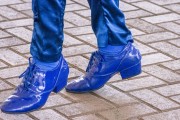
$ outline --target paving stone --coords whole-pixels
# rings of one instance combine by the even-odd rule
[[[90,17],[91,16],[91,12],[88,8],[87,10],[76,11],[75,13],[76,13],[82,16],[86,17]]]
[[[69,73],[68,78],[77,77],[83,74],[83,73],[78,70],[74,68],[70,68],[70,75]]]
[[[41,120],[48,120],[52,119],[57,120],[68,120],[68,119],[59,114],[53,110],[49,109],[45,109],[47,110],[43,110],[32,112],[31,114]]]
[[[164,68],[160,67],[156,65],[152,65],[152,66],[143,67],[143,71],[144,71],[152,75],[164,80],[165,81],[169,82],[170,83],[180,81],[180,75],[176,74],[176,73]]]
[[[100,118],[93,114],[89,114],[91,115],[86,115],[73,118],[73,120],[104,120]]]
[[[2,118],[4,120],[22,120],[26,119],[27,120],[34,120],[28,116],[24,114],[8,114],[2,113],[0,110],[0,118]]]
[[[63,45],[68,46],[69,46],[75,45],[82,44],[82,42],[66,34],[64,34],[64,41]]]
[[[17,67],[14,67],[2,69],[0,71],[0,77],[5,79],[6,78],[15,77],[19,76],[23,71],[24,73],[24,70],[28,67],[26,66],[21,66]]]
[[[136,10],[132,11],[124,12],[126,20],[127,19],[129,19],[142,17],[153,15],[152,14],[143,10]]]
[[[89,60],[81,56],[76,56],[74,57],[69,57],[66,59],[68,62],[68,63],[72,64],[77,67],[85,71],[88,65]]]
[[[96,50],[88,45],[81,45],[79,46],[73,47],[75,46],[66,48],[63,49],[63,55],[67,56],[76,55],[87,53],[90,53]]]
[[[45,106],[42,107],[44,108],[51,107],[55,106],[68,104],[72,102],[68,100],[58,94],[55,95],[50,95],[50,96],[47,101],[45,105]]]
[[[29,53],[30,49],[30,44],[24,44],[26,45],[22,45],[11,47],[12,49],[20,53],[24,53],[22,54],[26,53]]]
[[[144,54],[153,53],[157,51],[139,42],[135,41],[134,43],[136,43],[134,45],[139,49],[142,55]]]
[[[76,102],[80,102],[89,101],[95,101],[99,99],[97,96],[90,94],[92,93],[80,94],[76,94],[67,92],[64,90],[61,91],[62,94]]]
[[[13,4],[22,3],[22,1],[20,0],[12,0],[14,1],[8,0],[0,0],[0,4],[1,6],[4,5],[8,5]]]
[[[0,90],[4,90],[12,88],[11,86],[4,82],[5,81],[0,80]]]
[[[143,1],[141,0],[127,0],[129,1],[123,0],[124,1],[128,3],[138,2],[139,1]]]
[[[178,0],[150,0],[150,1],[159,5],[164,5],[176,3],[180,3],[180,1]]]
[[[69,28],[64,30],[70,34],[75,35],[77,35],[88,34],[93,33],[91,26],[86,26],[84,27]]]
[[[13,34],[18,37],[23,39],[24,40],[28,42],[31,42],[32,34],[33,33],[29,30],[23,27],[18,27],[20,28],[7,29],[7,31]]]
[[[179,107],[179,105],[172,101],[166,98],[161,96],[154,92],[146,89],[142,90],[136,91],[129,93],[132,95],[148,103],[157,108],[161,110],[164,110],[172,108]]]
[[[120,74],[116,74],[107,82],[109,83],[110,82],[114,82],[122,80],[122,78]]]
[[[87,8],[81,5],[77,4],[68,4],[70,5],[66,5],[66,7],[65,11],[71,11],[80,10],[87,9]]]
[[[25,2],[31,2],[31,0],[22,0]]]
[[[7,79],[5,80],[17,87],[20,83],[21,83],[22,79],[20,79],[18,77]]]
[[[125,94],[115,89],[113,89],[113,88],[106,85],[104,87],[94,92],[95,93],[100,96],[107,100],[108,100],[120,106],[127,104],[133,103],[137,102],[137,101]]]
[[[158,25],[166,29],[175,33],[180,34],[180,25],[177,24],[172,22],[166,22],[168,23],[164,23],[158,24]]]
[[[93,44],[91,45],[97,46],[97,40],[95,35],[93,34],[86,34],[88,35],[83,35],[77,36],[78,38],[89,44]]]
[[[132,80],[119,82],[117,83],[113,83],[112,85],[124,91],[128,91],[133,90],[145,88],[155,86],[161,85],[166,83],[154,77],[150,76],[151,77],[146,77],[134,79]]]
[[[179,20],[175,21],[175,22],[180,24],[180,20]]]
[[[163,52],[172,56],[176,58],[180,58],[180,48],[177,47],[165,42],[157,42],[159,43],[154,43],[150,44],[151,46]]]
[[[11,90],[5,90],[7,91],[0,92],[0,102],[4,102],[6,99],[7,97],[8,99],[9,95],[11,95],[13,91]],[[0,112],[0,114],[3,114],[1,112]],[[1,115],[0,115],[0,116],[1,119]]]
[[[169,41],[171,43],[179,47],[180,47],[180,39],[177,39]]]
[[[0,68],[1,68],[8,66],[4,63],[0,61]]]
[[[175,96],[172,97],[170,98],[177,102],[180,103],[180,95]]]
[[[172,60],[173,59],[161,53],[156,53],[154,54],[146,55],[142,57],[142,65],[146,65],[153,64],[166,61]]]
[[[0,38],[6,37],[10,37],[11,35],[5,32],[0,30]]]
[[[142,19],[151,23],[160,23],[164,22],[173,21],[180,19],[180,15],[179,15],[175,13],[169,13],[167,14],[159,15],[155,16],[142,18]]]
[[[80,0],[74,0],[75,2],[87,7],[89,7],[88,1]]]
[[[132,4],[143,9],[152,13],[157,14],[166,13],[170,11],[166,9],[157,5],[151,3],[146,1],[144,1],[135,3]]]
[[[70,0],[66,0],[66,4],[70,4],[74,3],[74,2]]]
[[[65,21],[66,20],[69,22],[75,24],[73,25],[82,26],[89,25],[92,23],[90,21],[82,17],[81,17],[78,15],[71,12],[67,12],[69,13],[66,13],[64,19],[65,17]]]
[[[65,21],[64,22],[64,28],[69,28],[74,27],[74,25]]]
[[[24,4],[20,4],[10,5],[11,7],[19,11],[25,10],[29,10],[27,9],[31,10],[32,6],[32,4],[30,3],[22,3]]]
[[[159,27],[149,23],[143,20],[139,19],[130,19],[126,21],[127,24],[139,29],[142,31],[149,33],[161,32],[164,31],[163,29]]]
[[[1,59],[7,62],[12,65],[19,65],[27,63],[27,60],[23,57],[14,52],[10,50],[5,48],[6,49],[0,49],[0,59]]]
[[[175,60],[173,61],[162,63],[162,65],[168,68],[173,70],[177,70],[180,69],[180,60]]]
[[[6,29],[4,28],[10,28],[24,26],[32,25],[33,23],[32,19],[19,19],[21,20],[16,20],[10,21],[0,22],[0,28]]]
[[[4,21],[7,20],[7,19],[1,16],[0,17],[0,21]]]
[[[109,120],[126,120],[137,116],[146,114],[156,112],[155,110],[143,104],[136,104],[128,106],[117,108],[119,109],[106,110],[108,111],[106,111],[98,113]]]
[[[98,100],[91,101],[87,101],[79,103],[74,103],[72,104],[59,107],[58,107],[55,109],[62,113],[66,115],[67,116],[71,116],[76,115],[83,114],[91,112],[96,111],[104,110],[112,108],[113,106],[107,102],[103,100],[97,99]]]
[[[173,84],[175,85],[170,85],[158,88],[152,89],[155,91],[163,95],[164,96],[170,96],[180,94],[180,84]]]
[[[4,6],[2,7],[0,7],[0,15],[1,15],[9,19],[15,19],[27,17],[21,13],[16,11],[11,8]]]
[[[180,13],[180,4],[173,4],[165,6],[167,8],[176,12]]]
[[[119,8],[123,11],[128,11],[137,10],[138,8],[129,4],[126,3],[122,1],[120,1],[119,4]]]
[[[15,37],[11,37],[9,38],[0,39],[0,47],[5,47],[17,45],[26,43],[22,41]]]
[[[33,13],[32,10],[24,10],[26,11],[22,11],[22,13],[30,17],[33,17]]]
[[[165,41],[171,39],[178,38],[179,36],[173,33],[169,32],[161,32],[157,33],[149,34],[139,36],[135,36],[136,39],[144,43],[156,42],[161,41]]]
[[[174,110],[167,112],[160,113],[158,114],[152,115],[145,117],[143,117],[143,120],[179,120],[180,118],[180,109],[176,110]]]
[[[145,33],[135,28],[130,28],[130,32],[131,31],[133,36],[141,35],[145,34]]]

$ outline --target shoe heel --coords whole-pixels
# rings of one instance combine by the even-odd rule
[[[65,75],[62,77],[60,79],[56,86],[53,90],[54,93],[57,93],[63,89],[67,84],[68,75],[68,73],[66,73],[67,75]]]
[[[141,62],[139,62],[139,63],[135,65],[121,71],[120,72],[122,79],[125,79],[130,78],[139,74],[142,72],[141,67]]]

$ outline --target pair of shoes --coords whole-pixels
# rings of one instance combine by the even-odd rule
[[[67,92],[79,93],[90,92],[98,89],[104,86],[111,77],[117,73],[121,74],[122,79],[130,78],[141,73],[141,56],[139,52],[132,44],[133,43],[128,43],[124,49],[119,55],[115,56],[111,56],[111,60],[107,60],[106,57],[97,51],[92,54],[90,61],[86,70],[86,74],[76,79],[71,82],[66,86],[68,78],[69,69],[67,63],[62,56],[60,60],[59,64],[54,70],[45,72],[40,70],[36,65],[29,60],[29,66],[25,72],[20,76],[24,78],[23,79],[22,83],[17,87],[15,91],[3,104],[0,111],[7,113],[24,113],[32,111],[42,107],[46,102],[48,97],[52,91],[56,93],[65,87]]]
[[[1,107],[1,111],[7,113],[24,113],[28,112],[33,111],[42,107],[46,102],[48,97],[52,91],[56,93],[57,93],[61,90],[67,85],[67,81],[69,72],[69,68],[68,65],[64,59],[62,55],[59,61],[59,65],[57,67],[50,71],[42,71],[41,69],[37,67],[35,63],[32,62],[32,58],[29,58],[29,66],[26,70],[25,72],[20,75],[20,79],[21,77],[23,78],[21,84],[17,87],[12,95],[7,98]]]

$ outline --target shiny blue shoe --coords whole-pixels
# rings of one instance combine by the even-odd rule
[[[141,73],[141,56],[139,50],[137,49],[129,42],[121,53],[117,56],[111,56],[107,58],[107,56],[101,54],[97,51],[93,53],[92,54],[89,64],[86,70],[86,74],[69,83],[66,87],[66,92],[81,93],[90,92],[98,89],[104,86],[109,79],[114,75],[119,72],[123,80],[137,75]]]
[[[33,111],[42,107],[46,102],[49,96],[52,91],[56,93],[57,93],[61,90],[67,85],[67,81],[69,70],[69,68],[66,62],[62,56],[60,59],[59,64],[57,67],[50,71],[42,71],[41,69],[37,67],[35,63],[33,63],[31,57],[29,60],[29,66],[25,72],[21,75],[19,76],[23,78],[23,79],[20,85],[16,88],[14,93],[3,103],[1,107],[1,111],[7,113],[24,113],[28,112]]]

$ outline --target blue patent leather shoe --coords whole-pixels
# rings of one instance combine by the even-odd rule
[[[107,81],[114,75],[119,72],[123,80],[137,75],[141,73],[141,56],[139,50],[137,49],[129,42],[124,49],[119,55],[115,56],[106,56],[101,54],[97,51],[93,53],[90,59],[90,61],[86,70],[86,74],[69,83],[66,87],[66,92],[81,93],[90,92],[98,89],[104,86]]]
[[[52,91],[56,93],[57,93],[61,90],[67,85],[67,81],[69,70],[69,68],[66,62],[62,56],[60,59],[59,64],[57,67],[50,71],[43,71],[39,68],[37,67],[35,63],[32,62],[32,59],[29,59],[29,66],[26,70],[20,77],[24,78],[23,79],[20,85],[16,88],[14,93],[3,103],[1,107],[1,111],[7,113],[24,113],[36,110],[37,109],[42,107],[46,102],[49,96]]]

